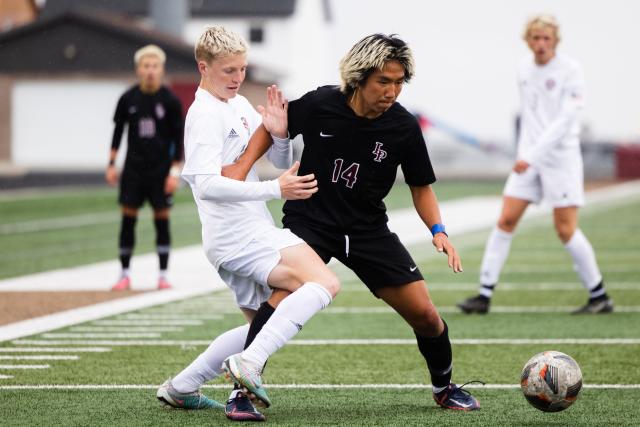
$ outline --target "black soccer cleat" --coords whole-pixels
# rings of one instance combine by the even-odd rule
[[[466,314],[478,313],[479,314],[484,314],[488,313],[490,304],[490,299],[482,295],[476,295],[478,296],[471,297],[457,304],[457,308],[458,307]]]
[[[468,391],[463,389],[464,385],[459,387],[452,383],[451,383],[442,391],[438,393],[434,393],[433,397],[436,403],[443,408],[448,409],[468,411],[480,409],[480,405],[477,399],[471,395]]]
[[[590,300],[583,306],[576,310],[571,313],[573,314],[602,314],[609,313],[613,312],[614,308],[613,301],[609,298],[599,298],[594,300]]]
[[[232,399],[231,397],[227,402],[225,412],[228,419],[235,421],[264,421],[266,420],[265,416],[256,409],[246,394],[239,390]]]

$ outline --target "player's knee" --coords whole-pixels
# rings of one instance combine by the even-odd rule
[[[561,241],[565,243],[569,241],[573,235],[575,231],[572,227],[564,225],[559,224],[557,225],[556,226],[556,233],[558,237]]]
[[[331,294],[332,298],[335,298],[340,291],[341,285],[339,280],[335,274],[331,273],[327,274],[321,279],[317,282],[320,284]]]
[[[421,314],[414,319],[411,323],[412,328],[420,335],[426,337],[436,337],[442,334],[444,326],[438,313],[434,307],[426,307],[420,310]]]
[[[516,227],[517,223],[517,221],[512,218],[508,217],[501,217],[499,220],[497,225],[500,230],[510,233],[514,231]]]

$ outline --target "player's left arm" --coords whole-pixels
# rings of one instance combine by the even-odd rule
[[[183,138],[184,134],[184,121],[182,115],[182,105],[176,97],[170,110],[170,119],[171,139],[174,143],[170,170],[169,173],[165,179],[164,190],[166,194],[172,194],[178,189],[180,182],[180,176],[182,165],[184,146]]]
[[[434,231],[432,242],[436,249],[440,252],[444,252],[448,257],[448,264],[454,273],[463,271],[460,257],[453,245],[449,240],[443,226],[441,228],[442,222],[439,206],[436,195],[431,185],[426,185],[422,186],[410,186],[413,202],[416,210],[422,220],[430,230]]]

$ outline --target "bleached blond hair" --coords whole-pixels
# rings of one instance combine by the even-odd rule
[[[341,91],[348,95],[354,92],[356,88],[364,84],[371,73],[376,70],[381,70],[387,62],[396,60],[405,68],[404,81],[408,83],[415,73],[415,67],[412,52],[408,44],[394,34],[388,35],[377,33],[363,38],[353,46],[340,62]]]
[[[195,47],[194,52],[196,61],[204,61],[209,64],[213,60],[217,58],[237,54],[247,53],[248,49],[248,44],[241,36],[236,33],[221,26],[213,26],[205,29],[197,41]]]
[[[536,28],[545,28],[547,27],[553,30],[556,41],[559,42],[560,40],[559,24],[557,20],[553,15],[547,14],[539,14],[528,18],[523,35],[523,39],[528,42],[531,31]]]
[[[137,66],[143,57],[148,56],[153,56],[158,58],[163,65],[165,64],[166,60],[166,55],[164,51],[158,46],[153,44],[149,44],[137,50],[134,55],[134,64]]]

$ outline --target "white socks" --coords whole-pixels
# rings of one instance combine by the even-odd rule
[[[492,231],[487,242],[484,253],[480,270],[480,294],[490,299],[493,292],[492,286],[497,284],[501,270],[508,256],[513,236],[513,233],[504,231],[495,226]]]
[[[268,358],[300,331],[303,326],[313,315],[329,305],[332,300],[331,294],[323,287],[316,283],[308,282],[283,300],[277,307],[275,311],[251,344],[242,354],[243,358],[261,368]]]
[[[576,229],[572,237],[564,246],[573,258],[574,268],[583,284],[586,289],[591,290],[596,287],[602,280],[602,276],[598,267],[594,251],[589,241],[580,229]],[[601,292],[604,294],[604,290]]]
[[[223,362],[226,358],[243,350],[249,329],[249,324],[244,325],[228,331],[218,336],[203,353],[198,356],[191,364],[171,380],[172,385],[179,393],[188,393],[197,390],[206,382],[220,375],[222,371],[221,367]]]

